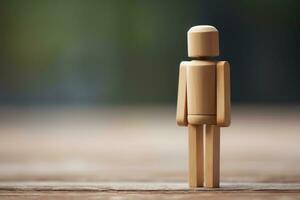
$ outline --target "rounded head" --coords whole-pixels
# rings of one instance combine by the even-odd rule
[[[218,31],[215,27],[206,25],[199,25],[191,28],[189,30],[187,34],[188,40],[188,56],[191,57],[207,57],[218,56],[219,54],[219,36]]]

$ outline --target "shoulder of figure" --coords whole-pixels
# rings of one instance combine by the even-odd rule
[[[222,66],[226,66],[230,67],[230,65],[228,61],[217,61],[217,65]]]

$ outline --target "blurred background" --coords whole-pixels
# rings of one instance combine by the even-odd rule
[[[253,1],[241,0],[220,1],[178,0],[160,1],[128,0],[124,1],[108,0],[80,0],[41,1],[35,0],[0,0],[0,104],[5,105],[119,105],[144,105],[175,104],[177,96],[178,69],[180,61],[187,60],[186,33],[191,26],[207,24],[216,26],[220,33],[221,56],[217,59],[230,61],[232,77],[232,103],[300,103],[299,63],[298,59],[300,39],[300,2],[289,0],[284,1],[276,0]]]
[[[231,64],[232,92],[232,127],[222,129],[221,140],[221,181],[300,182],[300,148],[298,144],[300,139],[300,94],[299,90],[300,0],[229,0],[225,1],[167,0],[28,0],[0,0],[0,181],[114,181],[187,181],[187,128],[176,127],[175,116],[177,94],[179,63],[184,60],[188,60],[186,35],[190,26],[207,24],[216,26],[220,33],[221,60],[228,60]]]

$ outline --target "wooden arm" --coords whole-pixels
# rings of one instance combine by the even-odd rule
[[[230,125],[231,121],[231,113],[230,92],[230,66],[228,62],[226,61],[221,61],[217,63],[217,88],[216,86],[217,94],[217,125],[222,127],[226,127]]]
[[[187,124],[187,77],[186,69],[188,62],[186,61],[184,61],[180,63],[179,75],[178,92],[177,107],[176,120],[178,125],[181,126],[187,126],[188,122]]]

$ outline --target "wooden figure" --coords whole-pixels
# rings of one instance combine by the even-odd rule
[[[228,62],[224,61],[216,61],[212,58],[219,55],[219,39],[218,30],[212,26],[193,26],[188,32],[188,56],[192,58],[192,61],[184,61],[180,63],[179,77],[178,96],[176,120],[179,126],[188,126],[189,138],[189,186],[193,188],[203,186],[212,188],[219,187],[220,159],[220,127],[226,127],[230,125],[231,117],[230,92],[230,67]]]

